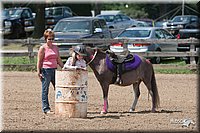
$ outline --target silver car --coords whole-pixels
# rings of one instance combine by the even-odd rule
[[[125,37],[127,38],[134,39],[174,39],[175,37],[166,30],[160,27],[135,27],[131,28],[128,28],[121,32],[115,39],[121,39]],[[153,44],[146,43],[142,44],[138,44],[132,43],[134,44],[128,44],[127,48],[128,48],[129,51],[133,53],[141,52],[154,51],[173,52],[177,52],[177,48],[178,44],[175,43],[171,44],[163,44],[151,43]],[[110,49],[111,51],[116,52],[122,52],[123,50],[123,44],[121,43],[117,43],[115,44],[111,44]],[[161,59],[160,57],[153,57],[155,58],[151,58],[151,62],[156,64],[160,63]]]
[[[120,33],[123,30],[129,27],[136,27],[138,23],[137,21],[124,14],[120,13],[108,12],[107,13],[103,13],[96,16],[97,17],[105,19],[106,23],[108,27],[111,31],[112,33],[112,37],[116,37],[116,35]]]

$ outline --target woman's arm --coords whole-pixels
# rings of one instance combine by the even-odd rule
[[[59,49],[56,45],[58,52],[58,56],[57,61],[60,67],[63,68],[64,65],[60,56],[59,51]]]
[[[41,71],[43,61],[44,55],[44,48],[42,45],[39,49],[37,59],[38,57],[37,62],[37,73],[40,79],[41,80],[42,80],[42,76]]]

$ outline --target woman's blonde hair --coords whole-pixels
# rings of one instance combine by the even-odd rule
[[[53,37],[55,36],[53,31],[50,29],[48,29],[44,31],[44,37],[46,41],[47,37],[51,36],[51,37],[55,38]]]

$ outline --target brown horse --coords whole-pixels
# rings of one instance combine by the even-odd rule
[[[152,112],[153,112],[157,111],[155,110],[159,105],[159,96],[157,88],[155,76],[153,67],[151,63],[143,58],[139,57],[141,60],[141,62],[137,68],[135,69],[122,74],[121,78],[123,82],[119,85],[122,86],[126,86],[133,85],[133,89],[135,94],[135,98],[131,106],[129,111],[132,112],[134,111],[139,97],[140,95],[140,90],[139,86],[142,81],[143,81],[147,88],[150,95],[151,95],[152,99]],[[87,64],[90,66],[99,82],[103,92],[104,104],[103,109],[100,113],[107,113],[108,111],[108,99],[109,85],[114,83],[113,82],[113,78],[116,77],[116,73],[107,68],[106,59],[107,53],[99,49],[93,49],[88,47],[84,47],[84,50],[87,55],[84,58]]]

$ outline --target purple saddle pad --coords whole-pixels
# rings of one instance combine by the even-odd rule
[[[136,69],[140,64],[142,60],[141,59],[137,54],[135,54],[133,55],[134,59],[128,62],[123,63],[124,67],[125,70],[122,71],[128,71]],[[109,58],[107,54],[106,57],[106,64],[109,70],[113,71],[114,73],[116,70],[116,66]]]

